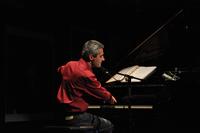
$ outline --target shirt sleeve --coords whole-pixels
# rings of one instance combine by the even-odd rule
[[[111,100],[111,96],[112,96],[110,92],[108,91],[107,90],[107,89],[103,87],[99,81],[97,79],[95,75],[89,75],[91,76],[81,78],[78,82],[74,83],[78,86],[76,88],[78,87],[79,88],[83,90],[83,91],[91,96],[92,96],[98,99],[102,99],[106,101],[107,101]]]

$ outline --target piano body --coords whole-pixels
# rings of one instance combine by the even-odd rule
[[[160,26],[152,33],[141,42],[134,48],[125,56],[122,59],[118,60],[117,64],[112,68],[112,72],[110,72],[104,68],[96,71],[97,73],[97,77],[101,80],[103,84],[118,100],[120,104],[130,104],[130,102],[133,104],[152,104],[159,103],[163,100],[170,100],[170,95],[167,91],[174,83],[174,82],[162,76],[165,72],[169,71],[175,75],[179,75],[178,71],[182,71],[182,68],[179,68],[179,63],[176,64],[177,60],[172,58],[175,55],[169,51],[173,48],[169,48],[170,43],[170,30],[178,30],[172,28],[176,27],[173,25],[182,18],[183,14],[183,10],[178,10],[168,18],[166,22],[165,22]],[[144,66],[156,66],[155,71],[146,78],[138,82],[124,82],[116,81],[107,83],[105,82],[116,74],[119,74],[119,70],[135,65]],[[169,60],[172,63],[168,63]],[[173,54],[170,56],[168,55]]]
[[[185,100],[185,96],[186,98],[188,93],[188,88],[193,88],[193,90],[197,89],[199,85],[198,81],[196,80],[199,73],[199,68],[195,68],[194,64],[190,64],[191,60],[188,61],[186,57],[185,63],[182,58],[186,56],[187,49],[181,48],[180,44],[176,44],[174,47],[174,43],[183,43],[185,38],[185,33],[182,33],[183,28],[184,30],[184,25],[178,26],[179,29],[182,34],[176,39],[173,32],[177,30],[177,26],[178,22],[183,20],[183,10],[179,10],[174,14],[163,24],[157,29],[141,43],[140,43],[126,56],[119,61],[117,65],[112,68],[112,73],[105,76],[105,81],[115,74],[121,69],[127,67],[135,65],[150,66],[157,66],[156,71],[146,79],[141,82],[124,82],[126,83],[118,82],[106,83],[102,84],[117,98],[118,102],[115,106],[111,105],[95,105],[90,107],[91,111],[94,111],[95,109],[99,110],[99,114],[111,119],[116,125],[120,125],[122,132],[128,127],[134,127],[134,130],[140,130],[141,127],[146,128],[151,128],[159,126],[166,128],[165,125],[172,126],[176,123],[183,124],[182,121],[181,114],[179,111],[192,114],[186,106],[185,108],[185,103],[194,105],[194,100]],[[172,77],[168,78],[163,76],[164,73],[171,73]],[[179,78],[174,81],[173,76],[177,76]],[[195,99],[192,95],[187,99]],[[129,129],[128,132],[132,132]],[[123,124],[125,128],[122,127]],[[184,108],[184,111],[181,110]]]

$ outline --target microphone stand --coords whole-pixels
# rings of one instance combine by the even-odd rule
[[[129,76],[131,75],[120,73],[116,73],[123,76],[127,79],[128,83],[128,102],[129,116],[129,132],[132,133],[133,132],[132,121],[133,123],[133,127],[135,125],[134,121],[132,120],[134,120],[132,115],[131,108],[131,100],[130,100],[132,93],[131,83],[131,79],[135,79],[142,80],[142,79],[134,77],[135,76]]]

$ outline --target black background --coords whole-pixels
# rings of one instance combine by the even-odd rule
[[[72,59],[75,60],[79,58],[82,44],[89,39],[96,39],[102,42],[105,46],[105,56],[106,60],[103,65],[112,73],[124,67],[136,64],[143,65],[153,65],[172,68],[176,66],[191,70],[191,68],[199,68],[200,63],[199,60],[200,53],[198,48],[199,38],[199,20],[200,14],[199,10],[200,4],[197,0],[175,0],[171,1],[167,0],[162,1],[154,0],[130,0],[124,1],[118,0],[80,1],[76,0],[63,2],[59,1],[49,2],[51,1],[25,1],[3,0],[1,4],[3,16],[2,17],[2,45],[4,65],[3,66],[3,76],[4,81],[2,87],[3,106],[5,114],[22,113],[28,113],[49,112],[54,108],[56,91],[60,82],[60,78],[56,70],[59,66]],[[156,33],[153,37],[138,49],[137,48],[143,41],[154,33]]]

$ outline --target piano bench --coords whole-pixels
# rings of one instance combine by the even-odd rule
[[[72,126],[56,125],[47,125],[49,126],[45,126],[45,131],[49,132],[50,130],[52,133],[56,132],[54,133],[85,133],[87,130],[87,132],[90,131],[92,133],[98,133],[98,131],[92,126]]]

